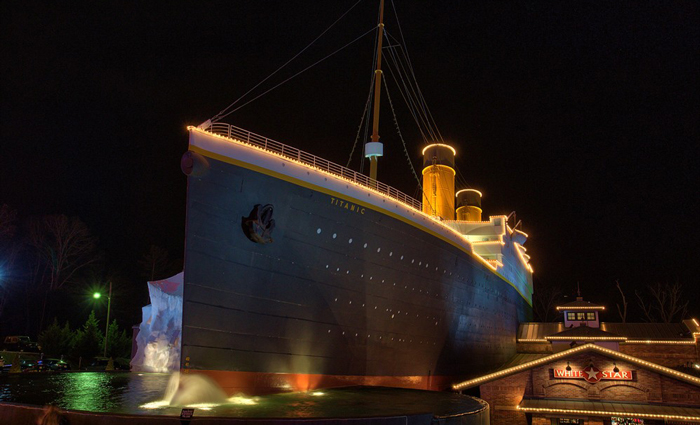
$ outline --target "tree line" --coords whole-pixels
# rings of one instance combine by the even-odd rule
[[[130,334],[130,324],[126,324],[127,330],[119,331],[117,324],[125,309],[134,310],[148,302],[145,282],[165,278],[182,270],[182,262],[171,260],[166,249],[153,245],[143,254],[135,267],[141,270],[140,279],[123,277],[125,265],[109,266],[97,238],[80,218],[61,214],[32,216],[21,219],[11,206],[3,204],[0,208],[0,335],[21,334],[45,339],[45,348],[53,350],[59,340],[63,344],[72,344],[70,348],[63,347],[56,352],[64,355],[81,350],[92,353],[93,339],[100,339],[92,331],[96,308],[101,316],[106,310],[108,282],[114,283],[113,301],[120,298],[122,302],[112,303],[112,318],[118,319],[109,325],[109,333],[114,332],[117,339],[121,338],[122,333]],[[100,300],[91,300],[93,290],[102,292]],[[81,328],[72,329],[69,325],[85,322]]]

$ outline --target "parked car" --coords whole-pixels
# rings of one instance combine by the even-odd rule
[[[4,340],[3,348],[7,351],[26,352],[40,352],[40,347],[36,342],[32,342],[28,336],[7,336]]]
[[[39,372],[62,371],[71,370],[70,365],[66,362],[60,359],[42,359],[35,362],[35,364],[22,371],[29,372]]]
[[[109,358],[101,357],[95,357],[88,363],[82,367],[83,370],[92,371],[105,371],[108,363]],[[127,371],[131,369],[129,363],[119,359],[113,359],[114,370],[118,370]]]
[[[21,371],[25,371],[35,366],[35,361],[33,360],[26,360],[22,359],[24,360],[20,360],[20,369]],[[2,373],[7,373],[11,370],[12,366],[12,362],[10,361],[5,363],[2,369]]]

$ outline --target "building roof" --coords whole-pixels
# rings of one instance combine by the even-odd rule
[[[545,337],[565,330],[566,329],[563,322],[526,322],[521,324],[520,322],[517,337],[517,341],[532,342],[547,342]]]
[[[611,358],[625,361],[635,364],[640,367],[668,376],[675,379],[695,385],[700,387],[700,378],[690,375],[625,354],[590,343],[586,344],[550,355],[528,362],[507,368],[501,369],[488,374],[452,385],[453,390],[461,390],[473,387],[495,380],[502,378],[560,359],[565,358],[586,351],[593,351]]]
[[[566,415],[573,414],[608,416],[636,417],[650,419],[690,420],[695,421],[700,420],[700,408],[649,404],[577,400],[560,400],[524,398],[517,407],[518,410],[530,413],[558,413]]]
[[[560,340],[581,341],[585,340],[596,341],[625,341],[627,338],[623,336],[596,328],[587,326],[577,326],[545,337],[545,339],[552,341],[553,340]]]
[[[650,341],[654,342],[673,341],[680,341],[693,342],[693,332],[700,332],[700,326],[696,326],[692,320],[687,320],[681,323],[616,323],[602,322],[600,326],[601,330],[622,336],[627,338],[627,342],[634,341]],[[553,336],[561,332],[570,330],[564,327],[564,323],[560,322],[553,323],[547,322],[526,322],[519,325],[517,337],[518,342],[546,342],[548,336]]]
[[[507,369],[513,367],[517,366],[534,361],[549,355],[548,353],[517,353],[498,369],[499,370]]]
[[[600,329],[626,336],[629,340],[675,340],[692,338],[692,334],[684,323],[613,323],[603,322]]]
[[[564,304],[556,307],[557,311],[574,310],[605,310],[605,306],[594,304],[588,301],[584,301],[581,297],[577,297],[575,301]]]

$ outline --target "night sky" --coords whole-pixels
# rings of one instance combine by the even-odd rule
[[[420,87],[443,136],[457,148],[457,166],[469,185],[483,192],[484,215],[516,212],[530,238],[527,243],[537,281],[561,287],[573,295],[578,281],[585,298],[614,307],[616,278],[630,291],[657,282],[683,282],[695,316],[700,315],[698,283],[700,272],[699,130],[700,4],[696,1],[535,2],[397,1],[398,14]],[[20,216],[57,213],[79,216],[97,236],[110,267],[122,268],[145,293],[146,284],[138,279],[137,262],[152,243],[167,248],[173,257],[183,256],[186,181],[178,161],[187,148],[186,126],[206,121],[297,53],[356,2],[340,1],[64,2],[3,2],[1,7],[0,202],[17,209]],[[341,164],[347,163],[364,107],[372,71],[373,35],[368,36],[223,120]],[[375,26],[378,1],[364,0],[310,49],[260,88],[257,94],[317,61]],[[412,196],[417,186],[404,156],[385,98],[382,102],[381,135],[386,155],[380,160],[379,179]],[[391,95],[414,165],[418,167],[423,142],[396,90]],[[391,1],[387,1],[387,30],[398,37]],[[134,302],[132,311],[138,318],[141,306]],[[352,168],[360,167],[356,149]],[[605,320],[619,320],[611,310]]]

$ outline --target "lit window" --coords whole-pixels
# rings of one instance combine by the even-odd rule
[[[577,320],[585,320],[585,313],[581,312],[577,313]]]
[[[593,312],[588,312],[587,315],[587,320],[592,321],[596,320],[596,314]]]
[[[568,312],[567,315],[567,320],[571,321],[576,320],[576,313],[572,312]]]

